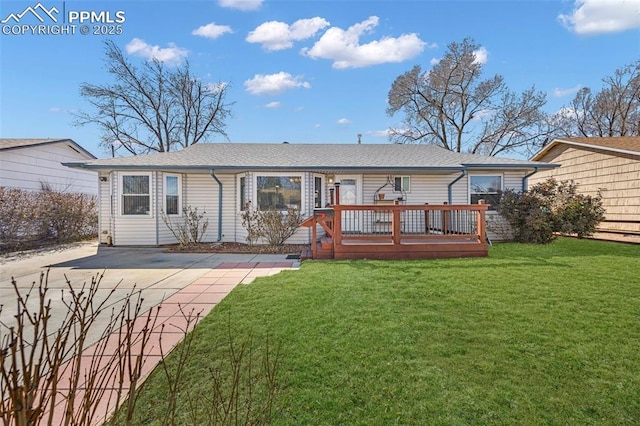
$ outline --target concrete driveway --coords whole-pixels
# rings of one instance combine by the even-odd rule
[[[227,273],[238,277],[240,282],[247,283],[255,277],[277,272],[283,268],[298,267],[298,261],[287,260],[285,255],[225,254],[197,253],[165,253],[163,248],[128,248],[99,246],[96,242],[75,244],[19,255],[12,255],[0,257],[0,304],[3,305],[0,320],[6,324],[11,324],[16,311],[16,294],[10,282],[14,277],[21,292],[27,293],[33,282],[39,281],[40,272],[49,270],[49,296],[52,301],[53,321],[61,321],[67,309],[61,305],[62,293],[59,289],[67,289],[66,278],[70,280],[74,288],[79,288],[98,274],[105,272],[98,291],[98,302],[116,289],[109,299],[114,308],[123,297],[134,290],[142,290],[144,311],[159,304],[219,266],[245,265],[243,272]],[[263,268],[257,272],[245,266],[268,262],[279,267]],[[30,302],[30,306],[36,306],[35,296]],[[233,288],[226,286],[227,293]],[[97,331],[103,327],[97,326]]]
[[[237,285],[250,283],[255,277],[270,275],[299,266],[298,260],[286,259],[286,255],[164,253],[163,249],[151,248],[117,248],[101,247],[96,243],[82,243],[44,251],[0,258],[0,304],[3,305],[0,319],[7,327],[15,323],[16,294],[10,281],[14,278],[22,295],[30,291],[33,282],[38,282],[41,272],[49,270],[48,284],[52,310],[49,331],[55,332],[68,310],[62,299],[67,297],[61,289],[68,293],[67,277],[76,290],[98,274],[105,272],[93,303],[99,303],[116,288],[108,300],[108,306],[118,309],[123,303],[123,298],[134,290],[139,290],[143,299],[143,312],[161,303],[155,328],[150,335],[140,379],[145,379],[165,354],[178,344],[184,335],[188,322],[181,311],[198,313],[203,317]],[[102,384],[107,394],[97,402],[95,424],[101,424],[115,408],[113,394],[118,389],[117,378],[118,364],[109,364],[109,356],[99,358],[99,368],[106,377],[112,377],[112,381]],[[110,320],[110,308],[94,324],[87,335],[85,351],[80,368],[91,368],[93,360],[91,355]],[[62,399],[53,411],[55,424],[62,424],[65,408]],[[27,304],[33,309],[38,307],[37,297],[32,297]],[[106,342],[117,342],[118,331],[114,331]],[[58,382],[58,391],[66,393],[65,380]],[[107,351],[115,351],[118,345],[105,345]],[[122,386],[125,393],[130,386],[126,378]],[[1,329],[0,336],[6,334],[6,329]],[[90,385],[80,382],[80,388]]]

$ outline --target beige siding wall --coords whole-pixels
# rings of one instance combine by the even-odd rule
[[[98,230],[99,234],[99,243],[106,244],[108,241],[107,237],[111,235],[113,231],[111,218],[113,206],[111,202],[111,190],[113,184],[112,179],[112,173],[99,173],[98,202],[99,214],[98,218],[99,222]],[[103,178],[103,182],[99,180]]]
[[[447,201],[448,197],[448,184],[456,178],[457,174],[447,175],[403,175],[410,176],[410,191],[406,192],[406,204],[441,204]],[[371,204],[374,200],[374,195],[377,190],[387,183],[388,175],[364,175],[363,180],[363,198],[365,204]],[[385,193],[385,199],[393,199],[402,196],[402,193],[394,190],[393,184],[384,186],[379,193]],[[466,197],[463,193],[460,199],[464,196],[466,202]]]
[[[204,242],[215,242],[218,238],[218,216],[219,187],[217,182],[207,173],[190,173],[183,177],[183,194],[183,205],[198,209],[199,213],[206,212],[204,217],[208,222],[208,228],[203,238]],[[224,224],[233,218],[233,199],[229,200],[229,195],[234,189],[233,175],[225,174],[215,174],[223,185],[222,216],[222,241],[233,241],[227,238],[230,232],[228,222],[226,228]]]
[[[114,213],[113,217],[115,229],[114,236],[114,245],[135,245],[148,246],[157,244],[156,233],[158,222],[158,207],[154,196],[156,189],[158,180],[155,172],[150,173],[151,210],[150,215],[138,216],[128,216],[122,215],[122,198],[120,181],[122,175],[149,174],[148,171],[131,171],[114,173]]]
[[[628,223],[615,221],[640,221],[640,156],[624,155],[615,155],[609,152],[593,149],[579,148],[563,145],[558,145],[550,150],[542,160],[562,165],[559,168],[538,173],[529,179],[529,186],[553,177],[559,180],[573,180],[579,185],[578,190],[582,193],[595,196],[600,189],[603,199],[603,205],[606,210],[605,222],[601,223],[600,228],[606,230],[613,230],[623,232],[640,232],[640,223]]]
[[[129,171],[111,173],[107,182],[101,183],[100,192],[101,208],[100,220],[101,231],[107,230],[115,245],[150,245],[175,243],[176,239],[165,224],[160,215],[164,208],[164,172],[151,172],[151,191],[153,195],[150,216],[138,217],[121,215],[121,197],[119,180],[123,174],[149,173]],[[240,209],[239,176],[246,177],[246,201],[253,201],[255,197],[255,176],[268,174],[254,171],[240,174],[230,173],[216,173],[223,186],[222,209],[222,241],[234,242],[246,242],[246,231],[242,225]],[[182,206],[197,207],[199,212],[206,212],[205,217],[209,225],[203,241],[212,243],[218,239],[218,183],[207,173],[180,173],[182,184]],[[442,204],[448,200],[448,184],[459,177],[459,173],[431,175],[411,175],[411,188],[406,194],[407,204]],[[303,215],[310,215],[314,207],[314,177],[319,176],[323,178],[324,186],[323,198],[326,203],[330,201],[330,190],[334,184],[329,184],[325,176],[312,173],[302,173]],[[387,174],[374,174],[372,175],[358,175],[362,183],[362,192],[359,200],[365,204],[373,202],[375,192],[387,182]],[[520,189],[525,172],[484,171],[476,174],[502,175],[504,188]],[[467,204],[469,200],[469,179],[467,175],[453,185],[453,204]],[[292,244],[304,244],[310,242],[311,232],[306,228],[301,228],[286,242]],[[388,185],[381,192],[385,193],[387,199],[398,198],[402,193],[393,191],[393,186]],[[498,240],[499,236],[489,232],[490,238]],[[179,217],[171,219],[176,223],[183,220]],[[106,242],[106,235],[101,234],[101,242]],[[297,173],[281,172],[288,175]]]
[[[57,143],[25,147],[23,148],[0,151],[0,187],[8,187],[34,191],[41,190],[41,182],[50,184],[54,190],[95,195],[98,193],[97,172],[72,169],[64,166],[60,163],[85,161],[91,158],[78,152],[65,143]]]

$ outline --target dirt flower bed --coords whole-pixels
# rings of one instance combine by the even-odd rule
[[[250,245],[242,243],[228,242],[222,242],[220,243],[203,243],[192,245],[187,247],[171,246],[167,247],[167,252],[200,253],[239,253],[262,254],[299,254],[305,249],[309,247],[308,245],[292,244],[287,244],[280,246],[256,245]]]

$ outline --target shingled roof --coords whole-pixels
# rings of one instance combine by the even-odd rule
[[[580,137],[576,138],[559,138],[555,139],[548,145],[531,158],[534,161],[539,161],[554,147],[562,144],[580,147],[584,147],[626,154],[640,155],[640,137]]]
[[[66,164],[72,167],[81,167],[93,169],[198,169],[235,170],[249,169],[260,170],[278,169],[297,170],[349,170],[353,169],[370,170],[461,170],[465,168],[513,168],[526,169],[535,167],[544,168],[556,167],[551,164],[520,160],[457,153],[432,145],[366,144],[309,144],[229,143],[209,143],[194,145],[180,151],[118,158],[93,160],[83,163]]]
[[[52,144],[63,143],[69,144],[71,146],[77,151],[82,152],[90,158],[95,159],[96,157],[81,146],[71,139],[51,139],[53,138],[42,139],[6,138],[0,138],[0,151],[7,150],[20,149],[35,146]]]

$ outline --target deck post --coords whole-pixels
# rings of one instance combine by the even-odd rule
[[[425,210],[424,213],[425,232],[425,234],[429,234],[429,210]],[[425,205],[428,205],[430,203],[425,203]]]
[[[401,213],[399,208],[395,208],[392,212],[392,237],[394,245],[399,245],[401,240]]]
[[[449,211],[444,210],[446,211],[442,211],[442,234],[445,235],[445,234],[449,234]],[[444,201],[443,205],[448,205],[448,203]]]
[[[334,206],[334,215],[333,222],[334,226],[333,233],[333,239],[334,245],[342,245],[342,225],[341,221],[342,217],[342,210],[339,206]]]
[[[478,223],[477,229],[479,234],[478,236],[481,243],[486,243],[486,223],[485,219],[486,219],[485,215],[486,209],[479,209],[477,213],[478,215],[477,221]],[[480,205],[486,205],[484,200],[479,200],[478,203]]]
[[[317,259],[317,229],[316,231],[317,224],[317,220],[315,217],[315,213],[314,215],[314,219],[312,229],[312,246],[311,244],[312,252],[312,259]]]

